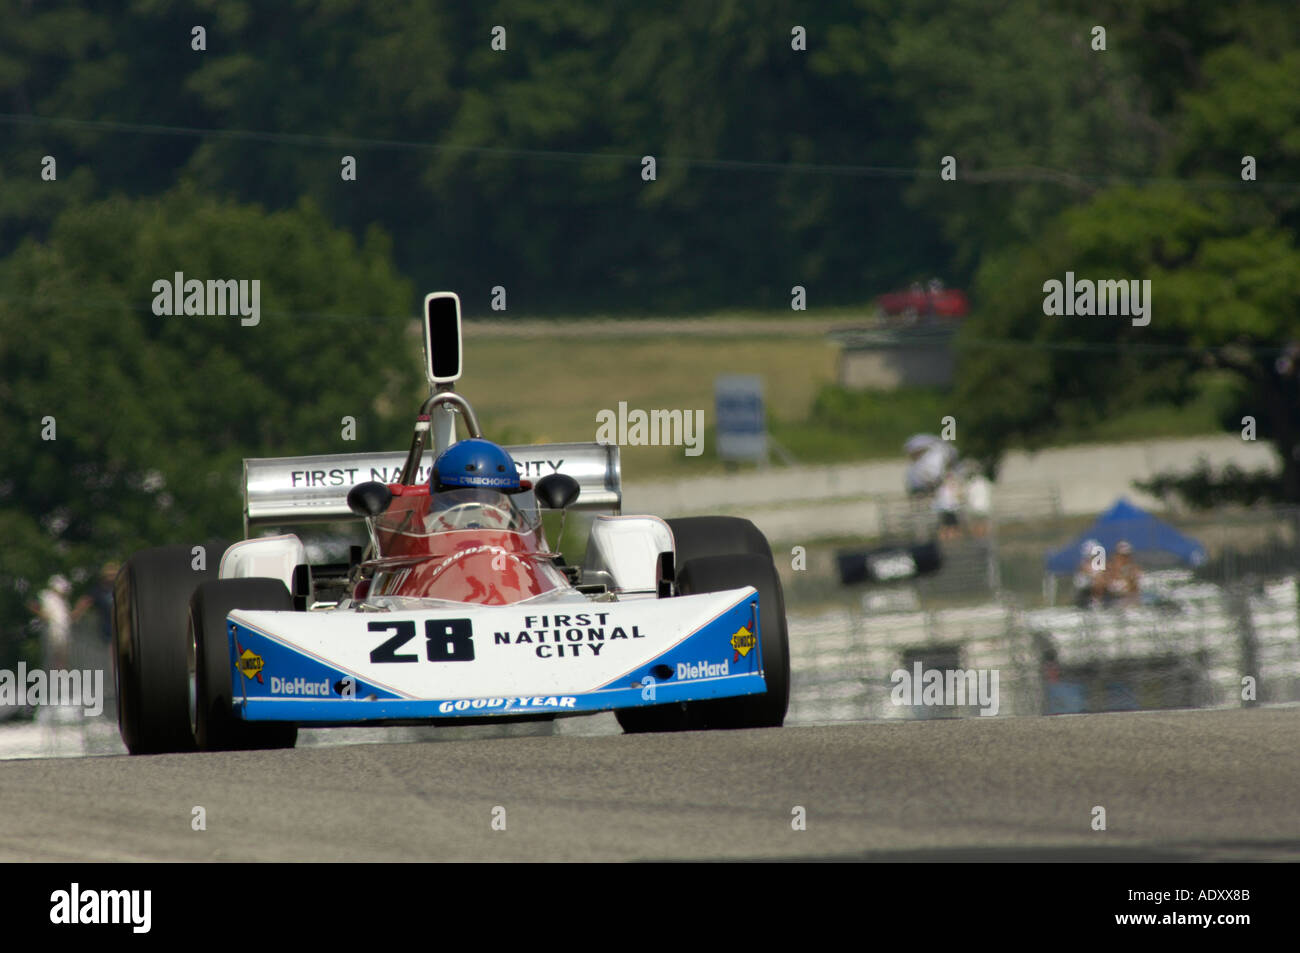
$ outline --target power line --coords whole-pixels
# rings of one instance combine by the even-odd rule
[[[12,125],[65,126],[106,132],[264,142],[308,147],[331,148],[362,146],[379,150],[444,152],[472,155],[533,158],[545,161],[575,162],[595,159],[623,163],[640,163],[645,156],[618,153],[469,146],[421,141],[368,138],[364,137],[282,133],[248,130],[219,129],[97,120],[87,120],[0,113],[0,123]],[[913,177],[933,170],[901,168],[801,163],[783,163],[717,159],[670,158],[656,155],[656,162],[719,170],[738,170],[772,172],[794,172],[864,176]]]
[[[511,157],[570,163],[596,160],[639,165],[645,156],[620,153],[458,145],[426,141],[211,128],[0,113],[0,124],[15,126],[64,127],[116,134],[133,134],[265,143],[313,148],[363,148],[392,151],[421,151],[491,157]],[[1041,183],[1073,188],[1124,185],[1166,185],[1199,190],[1262,189],[1272,191],[1300,191],[1300,182],[1242,181],[1238,179],[1184,179],[1167,177],[1077,173],[1031,165],[965,171],[956,181],[981,185]],[[885,166],[681,157],[654,154],[657,164],[714,171],[909,179],[935,177],[938,170],[930,167]]]

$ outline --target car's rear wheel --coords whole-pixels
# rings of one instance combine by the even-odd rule
[[[123,741],[131,754],[151,754],[192,750],[194,743],[189,727],[186,649],[186,621],[189,599],[198,584],[215,576],[221,552],[209,544],[197,570],[195,549],[188,545],[163,546],[140,551],[128,558],[116,578],[114,591],[113,660],[119,728]]]
[[[274,723],[252,723],[236,718],[233,712],[233,662],[230,637],[226,630],[228,612],[234,609],[293,611],[293,599],[281,579],[247,578],[212,581],[202,584],[194,591],[189,607],[187,664],[190,683],[188,717],[197,746],[202,750],[221,750],[289,748],[296,744],[297,726]]]
[[[672,518],[666,521],[674,536],[678,567],[692,560],[713,556],[747,553],[772,558],[772,553],[767,539],[750,520],[736,517],[714,516]]]
[[[753,586],[759,593],[762,664],[767,690],[763,694],[625,709],[615,713],[620,724],[627,733],[723,728],[775,727],[782,724],[788,707],[789,689],[789,660],[788,637],[782,587],[765,538],[749,520],[724,517],[703,517],[670,521],[676,542],[678,590],[684,595],[714,592]],[[689,523],[679,537],[679,524]]]

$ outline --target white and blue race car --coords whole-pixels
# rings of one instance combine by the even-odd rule
[[[786,714],[789,690],[789,655],[782,589],[767,541],[750,521],[725,516],[675,519],[621,515],[621,475],[617,446],[575,443],[503,448],[516,472],[477,484],[436,475],[434,463],[484,442],[473,409],[453,388],[461,370],[459,301],[452,293],[434,293],[425,300],[425,353],[431,395],[420,407],[409,452],[245,460],[245,540],[226,547],[217,565],[204,569],[187,544],[136,552],[123,566],[115,587],[114,667],[121,735],[131,753],[293,746],[300,726],[457,723],[541,719],[611,710],[628,732],[780,726]],[[252,537],[252,529],[364,519],[370,542],[344,563],[310,565],[304,541],[291,531]],[[596,511],[581,565],[571,565],[548,545],[541,518],[543,509]],[[469,436],[456,440],[457,418]]]

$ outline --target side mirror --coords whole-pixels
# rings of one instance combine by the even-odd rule
[[[373,480],[352,486],[347,495],[347,503],[350,510],[356,515],[368,518],[374,518],[385,512],[391,503],[393,495],[387,485]]]
[[[580,485],[576,479],[564,473],[552,473],[542,478],[535,484],[534,491],[541,506],[548,509],[563,510],[575,501],[580,493]]]
[[[427,295],[424,302],[425,318],[424,336],[427,380],[433,386],[453,383],[461,377],[461,309],[458,295],[453,292],[435,292]]]

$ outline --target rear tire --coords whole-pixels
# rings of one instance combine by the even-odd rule
[[[233,698],[231,646],[226,629],[226,616],[233,609],[293,611],[293,599],[281,580],[268,578],[245,578],[206,582],[195,590],[189,604],[189,650],[192,663],[187,665],[192,683],[193,710],[186,709],[199,750],[226,750],[292,748],[296,743],[297,725],[246,722],[235,717],[232,710]]]
[[[122,740],[131,754],[152,754],[193,750],[194,742],[189,726],[188,677],[186,638],[188,602],[196,586],[215,575],[223,549],[217,550],[217,544],[208,544],[204,570],[193,569],[193,547],[183,544],[146,549],[129,557],[117,576],[114,590],[113,661],[119,728]]]
[[[763,694],[624,709],[615,712],[620,725],[626,733],[781,726],[788,708],[789,688],[789,648],[783,592],[766,537],[748,520],[726,517],[699,517],[668,521],[676,541],[678,590],[683,596],[753,586],[759,593],[761,648],[767,691]]]
[[[772,558],[769,542],[759,529],[749,520],[737,517],[702,516],[670,519],[666,520],[674,536],[677,563],[679,567],[689,561],[710,556],[731,555],[746,553]]]

